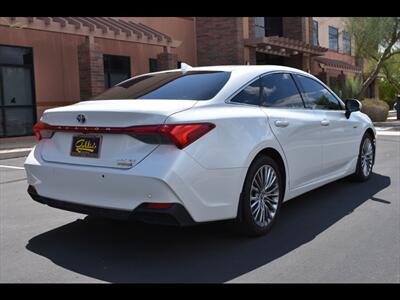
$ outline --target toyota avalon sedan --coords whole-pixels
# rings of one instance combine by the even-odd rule
[[[63,107],[47,109],[33,129],[39,142],[26,159],[25,166],[29,182],[28,192],[34,200],[53,207],[86,214],[164,224],[188,225],[219,220],[232,220],[236,228],[249,235],[262,235],[269,231],[278,217],[283,202],[333,181],[350,175],[357,181],[365,181],[370,177],[375,157],[375,130],[370,119],[360,111],[362,104],[353,98],[344,102],[323,83],[308,73],[296,69],[279,66],[231,66],[193,67],[186,65],[181,69],[144,74],[122,82],[90,100]]]

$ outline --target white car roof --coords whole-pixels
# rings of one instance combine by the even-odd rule
[[[272,71],[286,71],[300,73],[310,75],[310,74],[302,70],[294,68],[284,66],[276,65],[220,65],[218,66],[212,66],[192,67],[186,70],[190,71],[222,71],[240,73],[253,73],[253,75],[261,74]],[[179,71],[182,69],[177,69],[173,70],[162,71],[164,72],[173,71]]]

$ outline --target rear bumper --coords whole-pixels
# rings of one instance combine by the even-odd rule
[[[49,162],[44,160],[40,155],[40,142],[29,155],[25,162],[28,184],[33,186],[37,192],[42,198],[53,199],[52,203],[61,205],[60,201],[67,205],[73,205],[78,207],[80,212],[85,212],[81,209],[97,209],[124,215],[135,211],[135,215],[150,219],[149,212],[143,210],[143,203],[173,203],[175,207],[182,207],[196,223],[236,218],[238,201],[246,169],[241,168],[219,169],[206,169],[200,165],[184,151],[170,145],[162,145],[158,147],[141,162],[131,169],[121,169]]]
[[[29,185],[28,190],[27,190],[32,199],[42,204],[48,205],[48,206],[73,212],[115,219],[139,221],[144,223],[168,225],[181,226],[188,226],[195,225],[196,223],[187,211],[181,204],[175,203],[169,208],[165,209],[151,209],[147,208],[145,203],[141,204],[132,211],[97,207],[81,204],[62,201],[45,197],[39,195],[33,186]]]

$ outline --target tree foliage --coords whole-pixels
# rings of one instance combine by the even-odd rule
[[[376,78],[381,71],[384,72],[386,71],[390,73],[393,71],[387,62],[392,58],[398,56],[400,53],[400,17],[348,17],[344,19],[346,29],[352,36],[356,46],[356,57],[367,60],[367,67],[368,74],[367,78],[363,81],[359,92],[358,97],[362,97],[368,87]]]
[[[344,99],[357,98],[361,88],[361,76],[357,75],[354,79],[350,77],[347,77],[345,82],[345,86],[344,86],[342,98]]]

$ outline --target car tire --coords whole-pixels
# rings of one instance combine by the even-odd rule
[[[375,156],[375,148],[374,139],[370,133],[365,133],[363,137],[360,145],[358,158],[357,162],[356,171],[352,177],[353,180],[359,182],[363,182],[369,179],[372,173],[372,169],[374,164]]]
[[[235,224],[237,231],[248,236],[260,236],[269,232],[278,217],[283,197],[284,187],[281,170],[275,160],[267,156],[259,156],[252,163],[247,173],[243,187],[239,203],[238,214]],[[260,193],[256,190],[262,180],[261,175],[264,174],[265,181],[264,190]],[[265,223],[263,223],[261,214],[264,214]],[[275,191],[279,192],[277,197]],[[268,184],[272,185],[267,189]],[[271,179],[274,175],[276,179]],[[270,171],[270,177],[267,176]],[[273,181],[272,184],[268,180]],[[259,208],[258,213],[256,208]]]

